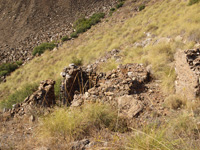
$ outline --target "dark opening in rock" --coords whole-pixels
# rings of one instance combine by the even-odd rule
[[[73,64],[72,64],[68,66],[70,67],[64,69],[62,73],[63,79],[61,86],[61,100],[64,105],[66,105],[64,104],[70,105],[74,98],[74,95],[77,94],[83,94],[88,91],[88,90],[96,85],[97,81],[96,73],[92,71],[92,69],[82,67],[78,67]]]

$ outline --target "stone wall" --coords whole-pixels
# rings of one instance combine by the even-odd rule
[[[4,113],[6,113],[10,115],[10,116],[14,116],[19,115],[17,116],[22,116],[26,114],[30,114],[30,113],[37,105],[38,109],[40,107],[50,107],[56,104],[54,91],[54,87],[55,81],[51,80],[50,80],[41,81],[41,82],[39,86],[37,91],[35,92],[30,96],[25,99],[22,103],[14,104],[12,109],[4,109]]]
[[[195,100],[193,99],[199,98],[200,94],[200,83],[199,79],[200,73],[200,50],[198,49],[189,49],[191,50],[181,51],[181,50],[176,53],[175,58],[176,61],[175,66],[177,75],[176,86],[176,93],[181,95],[185,97],[190,100]]]

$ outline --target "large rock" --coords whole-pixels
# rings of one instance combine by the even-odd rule
[[[132,119],[132,118],[137,116],[143,109],[144,108],[142,102],[133,98],[131,95],[124,95],[126,96],[119,97],[118,100],[118,105],[121,117],[122,116],[124,116],[129,118]]]

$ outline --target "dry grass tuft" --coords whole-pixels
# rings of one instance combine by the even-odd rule
[[[129,141],[127,145],[128,149],[135,149],[146,150],[155,149],[170,150],[174,149],[179,150],[198,150],[200,145],[199,144],[200,138],[199,129],[197,125],[197,121],[187,112],[182,112],[180,113],[176,112],[178,113],[166,118],[166,122],[160,124],[157,120],[158,123],[146,126],[142,130],[134,129],[133,130],[133,135],[131,136]]]
[[[71,141],[78,140],[82,139],[90,135],[91,136],[94,131],[98,131],[104,128],[108,128],[109,130],[116,131],[125,131],[127,127],[123,119],[123,122],[121,121],[120,125],[124,124],[124,126],[120,126],[120,128],[116,129],[117,117],[117,111],[108,105],[104,104],[94,103],[96,104],[87,104],[80,108],[75,108],[71,109],[65,108],[60,108],[56,110],[51,114],[48,116],[43,118],[39,127],[38,130],[40,134],[43,138],[53,137],[54,138],[62,138],[67,141]]]
[[[179,95],[172,95],[168,96],[165,100],[165,106],[175,110],[177,110],[177,109],[186,107],[187,103],[187,99],[186,99],[183,97]]]

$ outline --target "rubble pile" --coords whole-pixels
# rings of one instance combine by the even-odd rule
[[[96,73],[94,69],[90,65],[86,67],[78,67],[71,63],[68,68],[64,68],[63,72],[61,74],[63,77],[63,81],[61,85],[61,90],[62,100],[63,104],[71,105],[71,107],[76,107],[80,106],[85,103],[92,102],[97,102],[97,101],[109,103],[114,106],[119,106],[122,114],[123,114],[131,118],[137,115],[144,109],[143,105],[141,93],[144,93],[148,91],[148,88],[144,85],[150,81],[150,74],[142,64],[133,64],[119,65],[117,69],[106,73]]]
[[[54,87],[55,81],[51,80],[44,80],[46,81],[41,81],[40,86],[39,86],[37,91],[35,92],[30,96],[25,99],[22,103],[14,104],[12,109],[4,110],[4,113],[9,115],[13,117],[16,115],[22,116],[26,114],[29,114],[35,106],[37,106],[41,107],[41,106],[45,107],[49,107],[55,104],[56,103],[55,100]]]

